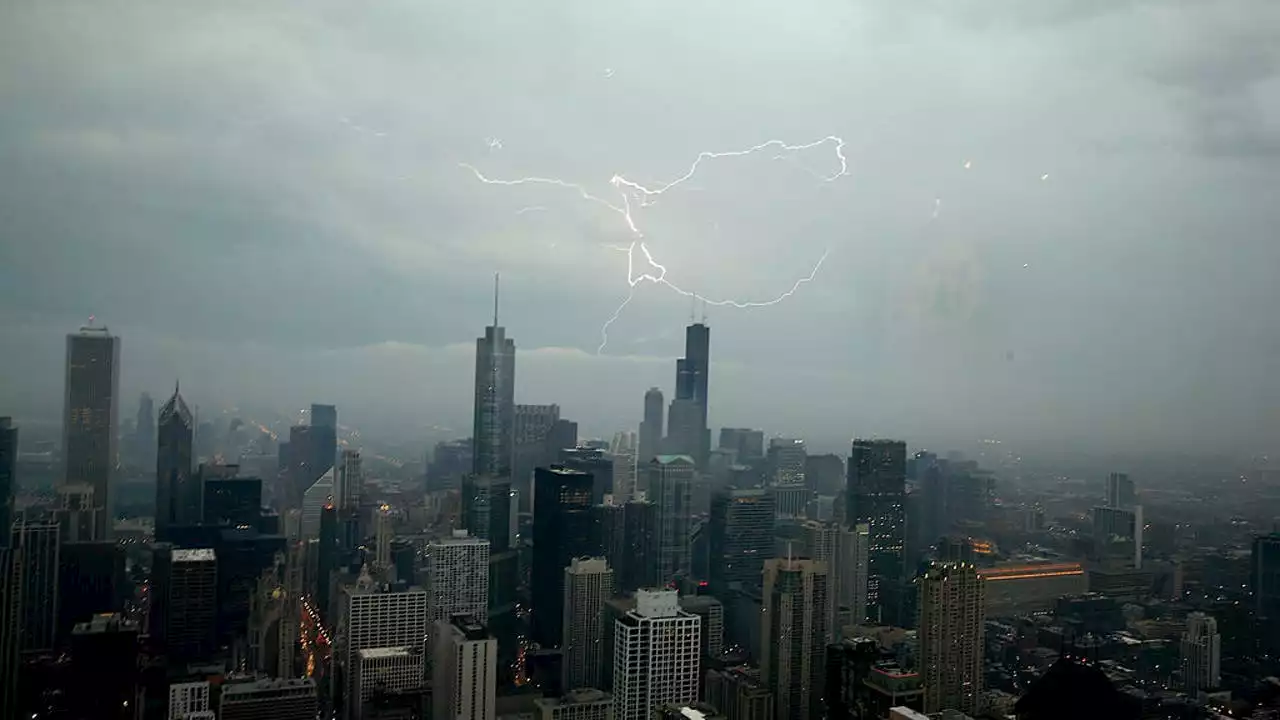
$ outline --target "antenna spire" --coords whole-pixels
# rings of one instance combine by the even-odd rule
[[[498,326],[499,294],[499,273],[495,271],[494,278],[494,320],[493,325],[496,329]]]

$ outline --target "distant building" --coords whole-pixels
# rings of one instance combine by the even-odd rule
[[[740,463],[748,464],[765,458],[764,445],[764,433],[760,430],[745,428],[721,428],[718,446],[722,448],[736,451],[736,457]]]
[[[110,334],[106,327],[96,327],[91,324],[67,336],[65,396],[62,439],[64,469],[59,484],[87,483],[93,487],[95,540],[109,539],[114,514],[114,496],[113,477],[118,458],[118,434],[120,353],[121,339]]]
[[[565,569],[574,557],[591,549],[595,535],[592,495],[593,475],[565,467],[554,466],[550,468],[537,468],[535,472],[534,495],[533,551],[530,576],[532,613],[532,638],[544,648],[558,647],[562,642],[565,592]]]
[[[1113,508],[1132,508],[1136,503],[1136,496],[1135,485],[1127,473],[1114,472],[1109,475],[1106,482],[1106,506]]]
[[[497,641],[483,624],[471,617],[459,615],[447,620],[438,621],[433,632],[433,720],[495,720],[496,709]]]
[[[1111,547],[1117,542],[1121,543],[1123,553],[1130,556],[1133,568],[1142,569],[1142,558],[1144,521],[1142,506],[1136,505],[1128,508],[1110,507],[1094,507],[1093,512],[1093,531],[1096,550],[1100,557],[1105,557],[1111,554]]]
[[[761,617],[762,650],[761,675],[773,695],[777,720],[816,720],[821,716],[825,666],[825,649],[832,639],[829,613],[825,610],[830,608],[828,567],[825,563],[806,559],[774,559],[766,562],[764,569],[764,611]]]
[[[919,580],[919,604],[920,620],[918,640],[919,661],[925,689],[924,710],[929,713],[952,708],[972,715],[979,712],[983,690],[984,617],[984,580],[972,565],[957,563],[943,563],[932,565]]]
[[[169,687],[168,720],[199,720],[206,717],[213,717],[210,708],[210,684],[207,680],[198,682],[190,682],[172,683]]]
[[[541,697],[534,700],[534,720],[613,720],[613,698],[609,693],[593,688],[576,688],[570,690],[562,697]]]
[[[807,456],[806,446],[803,440],[795,438],[772,438],[769,443],[767,461],[769,469],[769,476],[770,484],[777,485],[804,485]]]
[[[20,631],[19,650],[23,655],[52,652],[56,646],[60,558],[59,530],[56,523],[18,521],[13,525],[10,537],[10,546],[13,550],[21,573],[18,620]]]
[[[1083,568],[1079,563],[1044,563],[1040,564],[1007,564],[989,568],[979,568],[977,573],[985,579],[985,606],[987,617],[1006,617],[1052,610],[1059,597],[1079,595],[1087,590],[1087,578]]]
[[[21,632],[20,619],[22,588],[22,574],[17,552],[11,547],[0,547],[0,718],[16,717],[18,704],[17,680],[20,655],[19,650]]]
[[[707,703],[718,709],[727,720],[775,720],[775,714],[772,694],[762,680],[758,671],[745,666],[736,666],[723,669],[710,669],[706,671],[705,692]]]
[[[693,703],[698,695],[700,660],[700,618],[679,608],[677,592],[662,590],[641,590],[636,593],[635,606],[617,620],[614,627],[613,660],[614,715],[616,720],[648,720],[653,708],[670,703]]]
[[[211,549],[175,549],[167,545],[159,545],[154,555],[149,622],[150,634],[164,650],[169,661],[176,663],[205,658],[214,649],[216,638],[218,571],[215,551]]]
[[[7,547],[10,539],[8,533],[13,521],[13,508],[16,489],[18,443],[19,429],[13,424],[12,417],[0,417],[0,547]]]
[[[693,458],[683,455],[660,455],[648,463],[648,500],[657,505],[657,526],[658,550],[656,579],[661,584],[669,583],[677,578],[689,575],[691,568],[691,553],[689,529],[691,490],[695,469]]]
[[[602,666],[610,660],[603,655],[606,628],[604,611],[605,603],[613,594],[613,572],[603,557],[590,558],[573,558],[564,570],[562,659],[563,685],[565,689],[601,687]]]
[[[315,681],[311,678],[298,679],[266,679],[249,682],[227,684],[223,686],[219,720],[314,720],[320,711]]]
[[[473,459],[472,474],[494,478],[504,477],[509,480],[512,458],[512,442],[514,434],[515,342],[507,337],[505,328],[498,324],[498,290],[495,276],[494,318],[493,324],[485,328],[484,336],[476,340],[476,347],[474,388]]]
[[[201,483],[193,475],[193,447],[195,426],[192,415],[175,384],[174,393],[162,407],[159,415],[156,463],[155,518],[155,538],[161,542],[169,542],[171,527],[195,525],[201,523]]]
[[[301,530],[301,539],[310,539],[319,537],[321,516],[325,507],[333,504],[335,472],[330,467],[304,492],[302,501]]]
[[[910,619],[903,617],[905,606],[903,594],[906,584],[905,559],[905,504],[906,449],[903,441],[858,439],[853,442],[847,472],[845,523],[849,525],[868,524],[870,532],[868,598],[869,612],[881,622],[901,626]]]
[[[732,582],[749,586],[758,586],[762,583],[764,562],[773,556],[775,523],[774,498],[771,492],[764,488],[741,489],[729,487],[713,495],[707,529],[709,535],[710,573],[709,581],[712,593],[724,596]]]
[[[1220,658],[1221,638],[1218,632],[1216,620],[1204,613],[1195,612],[1188,614],[1186,631],[1182,634],[1181,645],[1181,665],[1184,685],[1186,690],[1193,695],[1199,692],[1218,688],[1221,683]]]
[[[488,599],[488,572],[490,549],[489,541],[469,536],[465,531],[455,531],[451,538],[434,540],[427,545],[425,554],[424,583],[428,596],[428,619],[432,626],[439,620],[446,620],[456,614],[468,614],[483,621],[487,615]]]
[[[640,424],[638,435],[638,462],[640,466],[646,467],[650,461],[660,453],[662,440],[665,436],[664,416],[665,410],[664,395],[658,387],[651,387],[645,394],[643,419]]]

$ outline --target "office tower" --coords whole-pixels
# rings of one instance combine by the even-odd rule
[[[620,504],[604,504],[593,507],[595,534],[591,545],[603,554],[614,574],[614,588],[617,593],[632,592],[639,588],[656,584],[657,547],[656,542],[656,506],[652,503],[641,501],[632,501]]]
[[[137,716],[138,656],[139,627],[119,614],[106,613],[97,615],[73,628],[70,645],[70,669],[68,686],[75,690],[68,697],[74,717],[89,717],[107,720],[131,720]]]
[[[15,553],[21,570],[21,593],[19,599],[20,653],[28,654],[51,652],[55,647],[57,631],[59,576],[59,531],[56,523],[18,521],[13,525],[10,537],[10,546]]]
[[[1118,547],[1135,569],[1141,569],[1143,553],[1143,537],[1144,523],[1142,506],[1136,504],[1126,509],[1117,507],[1093,507],[1093,533],[1096,551],[1099,556],[1104,558],[1111,555],[1113,548]]]
[[[558,459],[562,450],[576,448],[578,444],[578,425],[575,421],[560,419],[553,424],[547,435],[546,446],[547,458]]]
[[[319,715],[319,701],[315,680],[311,678],[291,679],[261,679],[248,682],[230,683],[223,686],[219,720],[313,720]]]
[[[359,708],[353,718],[364,717],[364,706],[380,693],[401,693],[423,689],[426,669],[424,645],[412,646],[366,648],[358,651],[353,682],[358,697],[353,698]]]
[[[606,628],[604,612],[605,601],[613,594],[613,572],[602,557],[588,558],[573,558],[564,570],[564,582],[562,654],[563,689],[601,687],[601,668],[608,659],[603,655]]]
[[[175,384],[174,393],[160,410],[157,434],[155,536],[158,542],[170,541],[170,528],[200,524],[201,504],[200,482],[192,474],[194,427],[193,417]]]
[[[17,678],[19,665],[19,649],[21,633],[20,619],[22,588],[22,575],[18,552],[7,545],[8,533],[4,533],[6,540],[6,547],[0,547],[0,718],[16,717],[18,702]]]
[[[826,673],[824,699],[829,719],[834,720],[851,720],[855,718],[874,717],[868,706],[869,688],[865,681],[870,675],[874,665],[886,658],[876,639],[865,637],[847,638],[828,646],[826,653]]]
[[[870,530],[868,595],[869,612],[880,622],[901,626],[910,620],[903,616],[905,580],[905,485],[906,457],[905,442],[890,440],[854,440],[847,470],[848,475],[845,521],[848,526],[866,523]]]
[[[1115,508],[1132,508],[1136,503],[1135,485],[1127,473],[1120,473],[1116,472],[1109,475],[1106,481],[1106,507]]]
[[[842,544],[846,542],[845,536],[853,533],[833,523],[822,523],[814,521],[804,521],[800,526],[807,557],[824,565],[828,573],[828,583],[827,602],[824,608],[826,626],[833,637],[838,629],[837,614],[843,570],[840,566]]]
[[[701,632],[700,647],[701,656],[705,659],[718,657],[724,650],[724,605],[717,598],[710,595],[692,595],[686,594],[679,597],[680,609],[700,617]]]
[[[925,687],[924,709],[928,714],[950,708],[975,716],[979,710],[983,689],[983,671],[985,600],[984,581],[973,565],[960,563],[934,563],[918,581],[919,593],[918,663]]]
[[[57,638],[59,647],[65,647],[76,624],[87,621],[95,615],[121,611],[127,586],[125,570],[125,547],[110,541],[95,542],[62,542],[59,549],[58,607]]]
[[[473,431],[474,453],[472,473],[480,476],[507,477],[511,468],[514,419],[515,341],[505,336],[505,328],[498,325],[498,284],[495,276],[494,315],[493,324],[485,328],[485,336],[476,340],[476,365],[474,391],[474,418]]]
[[[146,392],[142,392],[139,399],[132,445],[132,452],[133,460],[143,466],[155,457],[156,430],[153,398]]]
[[[613,459],[612,478],[612,493],[614,502],[619,504],[627,502],[635,496],[637,479],[637,438],[635,433],[616,433],[611,448],[611,454]]]
[[[613,699],[611,694],[595,688],[576,688],[569,690],[563,697],[542,697],[534,699],[534,720],[613,720]]]
[[[747,666],[733,666],[720,669],[709,669],[706,673],[705,690],[706,702],[722,712],[726,720],[776,720],[772,694],[764,683],[758,670],[754,670]]]
[[[149,634],[165,652],[170,662],[204,659],[215,647],[218,578],[216,553],[211,549],[174,549],[167,545],[158,545],[154,553],[149,620]]]
[[[471,472],[473,464],[474,444],[471,438],[439,442],[433,449],[427,471],[427,491],[432,492],[459,488],[463,477]]]
[[[664,397],[662,391],[656,387],[652,387],[645,393],[643,418],[639,426],[637,459],[640,466],[647,466],[650,461],[660,453],[662,440],[665,436],[664,415]]]
[[[321,513],[325,507],[333,504],[335,475],[331,467],[304,492],[301,507],[301,536],[304,540],[318,537],[320,526]]]
[[[828,565],[813,560],[784,558],[766,561],[764,569],[764,610],[761,617],[762,650],[760,667],[762,677],[773,694],[777,720],[806,720],[820,717],[826,649],[832,634],[823,608],[828,607]]]
[[[805,460],[805,482],[812,490],[821,495],[834,495],[845,489],[846,472],[843,459],[837,454],[820,454],[818,455],[808,455]]]
[[[489,569],[489,604],[487,625],[497,638],[502,652],[501,671],[506,672],[514,658],[517,631],[515,607],[519,573],[518,553],[511,547],[511,486],[509,480],[468,475],[463,481],[462,511],[465,529],[473,536],[488,540],[490,544]]]
[[[764,562],[773,556],[775,519],[773,496],[767,488],[740,489],[729,487],[713,496],[707,530],[709,534],[710,572],[709,578],[711,594],[727,599],[730,585],[736,583],[749,587],[758,587],[762,582]]]
[[[560,406],[553,404],[542,405],[518,404],[514,406],[514,430],[512,471],[511,475],[513,488],[520,493],[519,511],[528,512],[531,504],[533,472],[536,467],[549,465],[556,461],[556,455],[548,442],[553,426],[560,420]]]
[[[564,448],[559,451],[557,464],[566,468],[590,474],[593,481],[591,491],[593,504],[599,504],[604,501],[605,495],[613,492],[614,480],[614,459],[606,450],[581,447],[579,448]]]
[[[374,564],[379,572],[386,573],[391,570],[391,544],[393,537],[391,506],[387,504],[383,504],[374,511],[375,542],[374,547]]]
[[[238,466],[224,466],[233,469],[230,476],[209,471],[206,466],[202,466],[199,479],[203,489],[202,515],[204,525],[229,527],[246,526],[257,526],[261,518],[262,508],[262,482],[260,478],[238,476]]]
[[[489,591],[488,571],[491,545],[487,540],[468,536],[466,531],[455,531],[451,538],[434,540],[426,546],[425,566],[423,571],[425,588],[428,594],[428,621],[432,624],[458,614],[472,616],[483,621],[487,615]]]
[[[282,508],[300,508],[304,494],[324,472],[313,467],[316,457],[316,429],[306,425],[290,426],[289,441],[281,444],[280,451],[284,485],[281,494],[283,499]]]
[[[592,500],[593,476],[589,473],[563,467],[535,469],[534,496],[533,551],[531,567],[532,638],[544,648],[559,647],[563,632],[564,570],[572,558],[591,551],[595,534],[593,525]]]
[[[332,505],[326,505],[321,512],[319,535],[315,549],[315,587],[307,589],[313,591],[316,599],[316,604],[323,618],[328,621],[332,620],[331,602],[333,597],[332,592],[334,571],[338,569],[340,558],[344,556],[341,544],[341,529],[339,525],[337,508]]]
[[[310,465],[316,474],[322,474],[334,466],[337,455],[337,416],[336,407],[332,405],[311,404],[310,418],[313,459]]]
[[[355,680],[359,659],[359,651],[372,648],[422,646],[428,636],[428,592],[416,587],[401,591],[388,591],[387,586],[375,584],[365,570],[355,584],[344,587],[339,636],[345,636],[345,646],[339,648],[339,656],[345,669],[345,688],[343,696],[346,700],[348,717],[355,716],[359,708]]]
[[[449,619],[438,621],[433,632],[433,720],[494,720],[496,716],[496,688],[497,642],[478,619],[463,615],[456,615]]]
[[[774,484],[769,489],[774,498],[775,514],[779,519],[792,520],[799,520],[807,517],[809,506],[813,498],[813,492],[803,483],[794,483],[782,485]]]
[[[113,476],[118,454],[117,449],[119,399],[120,339],[110,334],[106,327],[95,327],[91,325],[67,336],[65,396],[62,439],[64,469],[59,484],[87,483],[93,487],[95,540],[110,539],[114,504]]]
[[[335,489],[335,504],[345,517],[356,514],[359,509],[363,486],[363,478],[361,454],[359,450],[343,448],[336,477],[337,483]]]
[[[759,460],[765,456],[763,441],[763,431],[746,428],[722,428],[720,432],[718,447],[727,450],[734,451],[738,462],[745,464]]]
[[[210,707],[210,682],[206,681],[170,683],[169,687],[168,700],[168,720],[200,720],[213,717]]]
[[[1253,604],[1252,610],[1259,620],[1262,652],[1274,653],[1280,652],[1280,532],[1253,538],[1250,562],[1250,587]]]
[[[614,720],[648,720],[653,708],[670,703],[692,703],[697,699],[700,667],[700,618],[679,608],[677,591],[672,590],[638,590],[635,597],[635,606],[616,621],[613,630],[613,672]]]
[[[1200,612],[1192,612],[1187,617],[1187,627],[1181,638],[1181,664],[1184,687],[1188,693],[1194,695],[1198,692],[1216,689],[1221,683],[1220,660],[1221,638],[1218,632],[1216,619]]]
[[[769,444],[767,462],[770,484],[779,485],[804,485],[807,454],[803,439],[788,438],[771,438]]]
[[[837,563],[839,568],[833,580],[836,596],[837,616],[847,618],[848,624],[858,625],[863,623],[867,616],[867,605],[869,570],[870,526],[866,523],[859,524],[841,529]],[[837,625],[837,632],[843,625]]]
[[[9,530],[13,522],[13,509],[14,497],[17,489],[16,476],[17,478],[16,464],[18,449],[18,429],[13,423],[11,417],[0,417],[0,547],[7,547],[9,540]]]
[[[648,500],[656,505],[657,564],[656,583],[665,585],[679,577],[689,576],[691,568],[691,553],[689,527],[690,519],[691,486],[695,472],[694,459],[685,455],[661,455],[648,462]]]
[[[691,454],[699,468],[704,468],[710,447],[710,433],[707,426],[709,399],[708,391],[709,375],[709,327],[702,323],[693,323],[686,328],[686,342],[685,357],[677,359],[676,390],[673,411],[678,408],[681,421],[678,427],[673,417],[668,435],[679,440],[679,452]],[[680,401],[688,401],[693,409],[687,412]]]

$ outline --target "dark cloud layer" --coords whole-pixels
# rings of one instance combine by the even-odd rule
[[[470,163],[492,177],[559,176],[611,200],[613,173],[652,184],[681,175],[700,151],[744,148],[774,137],[805,143],[833,133],[845,138],[850,175],[830,184],[814,179],[835,172],[829,146],[778,159],[770,153],[707,162],[687,185],[636,213],[671,281],[714,297],[773,298],[830,253],[816,280],[780,306],[755,310],[710,309],[714,338],[713,423],[747,423],[832,441],[863,432],[959,443],[989,435],[1051,446],[1262,448],[1270,442],[1280,385],[1271,369],[1280,346],[1276,287],[1280,125],[1280,6],[1268,0],[1107,1],[759,2],[342,2],[10,3],[0,14],[0,327],[8,340],[0,406],[23,416],[57,416],[62,335],[94,312],[125,336],[125,392],[162,388],[176,374],[207,407],[254,401],[286,408],[331,398],[362,422],[466,425],[470,343],[488,318],[491,273],[504,273],[504,322],[522,347],[520,399],[561,404],[595,433],[633,425],[646,387],[669,383],[689,300],[645,283],[611,330],[605,357],[594,357],[602,325],[627,295],[625,255],[609,248],[630,241],[617,216],[559,188],[484,186],[458,164]]]

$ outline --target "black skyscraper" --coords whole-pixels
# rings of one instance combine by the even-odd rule
[[[204,524],[214,526],[247,526],[258,527],[262,511],[262,480],[254,477],[220,477],[212,476],[203,478],[203,491],[202,514]]]
[[[16,465],[18,446],[18,429],[13,423],[11,417],[0,417],[0,547],[7,546],[10,538],[8,530],[12,524],[14,495],[16,491]]]
[[[905,581],[905,536],[906,450],[904,442],[891,440],[860,440],[854,440],[847,470],[848,478],[846,493],[846,523],[850,526],[868,522],[871,531],[869,557],[868,604],[873,614],[878,608],[881,622],[902,626],[903,593]]]
[[[663,451],[691,455],[699,468],[704,468],[710,448],[710,432],[707,426],[708,406],[709,354],[709,327],[702,323],[696,323],[686,327],[686,356],[677,360],[676,394],[672,404],[668,435],[672,440],[672,446]]]
[[[165,542],[169,540],[171,527],[199,524],[201,497],[198,482],[192,474],[193,446],[193,418],[176,385],[174,393],[160,410],[157,438],[155,536],[158,541]]]
[[[643,419],[639,427],[637,463],[643,467],[656,456],[661,453],[661,445],[665,430],[664,419],[665,405],[662,391],[656,387],[651,387],[645,394]]]
[[[562,639],[564,587],[564,572],[573,557],[594,552],[593,544],[592,475],[581,471],[554,466],[535,469],[534,500],[533,548],[531,574],[531,592],[533,623],[533,639],[545,648],[558,647]]]
[[[739,489],[730,487],[715,494],[711,500],[709,524],[710,584],[712,593],[718,597],[727,598],[730,584],[739,583],[745,588],[760,587],[763,581],[764,561],[773,557],[775,518],[775,505],[773,492],[764,488]]]
[[[564,467],[592,474],[594,480],[593,493],[593,503],[599,504],[603,502],[605,494],[613,493],[613,457],[605,450],[590,448],[575,448],[560,450],[559,461]]]
[[[495,477],[510,475],[514,434],[514,403],[515,345],[513,339],[506,337],[505,328],[498,325],[498,298],[497,279],[495,275],[494,317],[492,325],[485,328],[485,335],[476,341],[476,363],[474,383],[473,445],[474,453],[472,472],[477,475]]]
[[[312,456],[311,465],[317,479],[334,466],[337,450],[337,415],[336,406],[330,405],[312,404],[310,414],[312,449]]]

